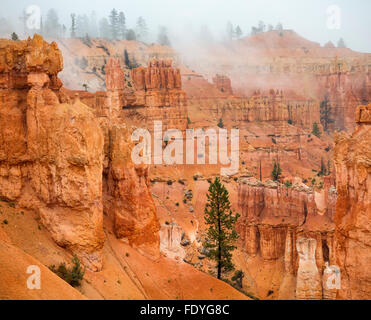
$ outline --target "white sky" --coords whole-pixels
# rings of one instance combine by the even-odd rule
[[[134,26],[136,20],[139,16],[143,16],[152,30],[157,30],[158,25],[165,25],[180,36],[184,30],[198,30],[201,25],[206,25],[215,33],[224,31],[228,19],[235,25],[240,25],[245,35],[251,30],[251,26],[256,25],[260,19],[267,24],[276,25],[279,21],[283,23],[285,29],[293,29],[302,36],[308,39],[323,44],[330,40],[336,44],[339,38],[343,37],[346,43],[351,49],[364,52],[371,52],[371,0],[365,0],[240,0],[64,0],[60,1],[42,0],[0,0],[0,17],[17,19],[28,5],[39,5],[44,16],[49,8],[55,8],[58,12],[61,20],[69,29],[71,13],[89,13],[94,10],[99,17],[108,16],[111,9],[115,8],[120,11],[124,11],[129,26]],[[329,5],[336,5],[340,8],[342,13],[340,30],[331,30],[327,28],[327,18],[326,11]]]

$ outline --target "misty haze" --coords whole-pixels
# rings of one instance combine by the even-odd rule
[[[244,301],[232,304],[232,300],[371,300],[371,295],[371,76],[371,1],[210,0],[62,1],[2,1],[0,13],[0,300],[125,300],[125,315],[166,317],[220,315],[228,318],[247,307]],[[215,300],[215,304],[192,304],[187,302],[177,311],[172,300]],[[161,300],[161,304],[152,304],[150,300]]]

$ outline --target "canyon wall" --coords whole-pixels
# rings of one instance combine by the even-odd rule
[[[287,295],[287,288],[283,290],[285,279],[292,277],[296,278],[296,285],[288,290],[298,299],[323,299],[322,290],[326,289],[322,284],[322,276],[326,263],[335,264],[334,230],[333,215],[335,210],[336,193],[332,191],[334,187],[326,186],[330,191],[321,190],[326,200],[327,207],[320,207],[319,194],[303,184],[295,184],[291,187],[286,187],[277,183],[267,181],[263,183],[249,179],[241,181],[238,193],[239,208],[241,216],[238,222],[238,231],[240,235],[240,240],[243,250],[247,253],[249,258],[259,256],[266,261],[281,261],[284,265],[284,271],[281,291],[285,290]]]
[[[371,104],[357,108],[356,119],[357,126],[353,134],[349,135],[343,132],[335,135],[335,161],[338,196],[335,218],[336,230],[336,250],[337,262],[341,269],[341,289],[337,297],[344,299],[371,299],[371,275],[369,267],[371,263],[370,237],[371,223],[371,162]]]
[[[152,119],[169,118],[168,126],[180,120],[184,127],[186,122],[185,95],[181,88],[179,71],[172,68],[170,62],[151,62],[148,68],[152,87],[144,87],[143,92],[129,87],[119,61],[114,59],[109,60],[106,67],[107,92],[92,93],[65,89],[57,74],[63,69],[62,56],[56,44],[49,44],[36,34],[33,39],[18,42],[2,40],[0,46],[0,196],[23,207],[34,209],[39,215],[43,224],[58,244],[69,249],[78,255],[89,269],[96,271],[102,268],[102,250],[105,239],[103,228],[103,213],[111,219],[116,237],[128,242],[150,257],[159,257],[159,226],[149,184],[148,165],[134,165],[131,160],[131,151],[135,144],[130,142],[131,129],[135,123],[143,125],[143,116],[150,125]],[[137,116],[130,120],[132,111]]]
[[[43,224],[47,227],[55,241],[61,246],[67,247],[79,255],[84,263],[94,270],[100,269],[102,264],[101,251],[104,242],[102,200],[101,196],[103,153],[103,136],[94,115],[88,107],[78,102],[72,103],[63,103],[64,98],[59,90],[62,84],[56,76],[63,67],[62,56],[55,43],[49,44],[36,34],[33,39],[17,42],[1,40],[0,47],[0,76],[1,80],[0,93],[0,119],[1,124],[0,157],[1,174],[0,183],[0,195],[9,200],[18,202],[20,206],[35,209],[39,214]]]

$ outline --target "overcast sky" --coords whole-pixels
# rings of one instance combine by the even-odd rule
[[[308,39],[323,44],[330,40],[336,43],[339,38],[343,37],[348,46],[356,51],[371,52],[371,0],[258,0],[130,0],[64,0],[60,1],[42,0],[0,0],[0,16],[17,20],[23,10],[29,5],[39,5],[44,16],[49,8],[55,8],[58,12],[61,20],[69,29],[70,23],[70,14],[73,12],[78,14],[96,11],[98,17],[108,16],[111,9],[115,8],[120,11],[124,11],[129,26],[134,26],[136,20],[139,16],[143,16],[151,29],[157,30],[158,25],[164,25],[179,33],[183,30],[198,30],[201,25],[206,25],[215,33],[223,31],[228,20],[235,25],[240,25],[245,35],[251,30],[251,26],[256,25],[260,19],[267,24],[275,25],[281,21],[285,29],[293,29],[298,33]],[[341,27],[337,30],[327,28],[327,8],[331,5],[337,5],[341,10]]]

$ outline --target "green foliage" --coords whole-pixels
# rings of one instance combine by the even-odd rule
[[[168,37],[168,33],[166,27],[162,26],[160,26],[159,31],[158,38],[158,42],[160,45],[169,46],[171,45]]]
[[[11,35],[11,40],[15,41],[19,41],[19,37],[18,36],[14,31]]]
[[[131,61],[130,59],[127,51],[125,48],[124,53],[124,60],[125,64],[129,69],[133,69],[139,67],[139,63],[138,65],[133,57]]]
[[[314,135],[319,138],[320,138],[321,134],[321,132],[317,123],[318,122],[314,122],[313,124],[312,133]]]
[[[324,160],[325,159],[321,158],[321,167],[319,173],[318,171],[318,176],[324,176],[328,175],[329,172],[328,171],[324,162]]]
[[[285,188],[289,188],[292,187],[292,183],[290,181],[286,180],[284,183],[284,185],[287,187]]]
[[[137,39],[135,31],[132,29],[128,29],[130,30],[127,30],[126,36],[126,40],[135,41]]]
[[[8,220],[6,219],[4,219],[3,222],[3,224],[7,225],[8,224]]]
[[[110,37],[114,40],[118,40],[119,32],[119,15],[116,9],[112,9],[112,10],[109,17]]]
[[[71,16],[71,30],[70,28],[71,33],[71,35],[70,33],[71,38],[76,38],[76,14],[72,13]]]
[[[274,164],[273,169],[271,175],[271,176],[274,182],[275,181],[279,181],[281,179],[282,171],[281,167],[280,166],[279,161],[278,163],[275,159],[274,162]]]
[[[324,131],[328,132],[329,128],[329,124],[334,123],[334,121],[331,117],[332,113],[332,109],[327,95],[326,95],[324,100],[321,102],[320,107],[320,120],[323,127]]]
[[[119,13],[118,20],[118,35],[120,39],[125,39],[126,35],[126,19],[125,15],[122,11]]]
[[[61,263],[58,267],[58,268],[54,265],[50,266],[49,269],[65,281],[71,285],[71,286],[76,287],[80,286],[84,276],[85,272],[85,267],[84,270],[81,266],[81,265],[80,261],[76,255],[72,258],[72,267],[68,268],[65,263]]]
[[[337,44],[338,47],[341,48],[346,48],[347,47],[343,38],[340,38]]]
[[[243,285],[242,286],[242,282],[244,275],[244,274],[242,270],[237,270],[231,279],[234,283],[235,281],[235,286],[236,286],[242,289]]]
[[[236,249],[235,242],[238,238],[238,235],[235,229],[235,224],[240,215],[238,214],[233,215],[230,204],[228,191],[217,177],[214,182],[210,184],[207,196],[207,203],[204,211],[205,217],[204,215],[205,222],[208,227],[208,231],[205,240],[204,246],[208,251],[207,256],[212,260],[216,261],[217,265],[217,276],[220,280],[223,272],[233,270],[234,266],[232,262],[232,251]]]
[[[187,123],[190,124],[191,124],[191,121],[189,117],[187,117]]]
[[[290,118],[288,121],[288,124],[292,125],[293,123],[293,122]]]
[[[224,128],[224,126],[222,118],[220,118],[218,124],[216,125],[220,128]]]

